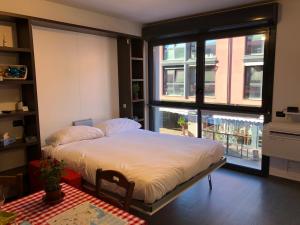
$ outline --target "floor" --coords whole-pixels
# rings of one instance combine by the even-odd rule
[[[185,192],[177,199],[151,217],[145,217],[138,213],[134,213],[146,219],[149,225],[300,225],[300,183],[290,181],[274,177],[264,178],[245,174],[225,169],[220,169],[212,175],[213,181],[213,191],[209,191],[207,179],[204,179]]]
[[[227,162],[238,165],[240,165],[251,168],[258,169],[260,170],[261,168],[261,159],[259,160],[251,160],[250,158],[250,160],[246,158],[247,159],[243,158],[240,158],[227,155],[226,154]]]

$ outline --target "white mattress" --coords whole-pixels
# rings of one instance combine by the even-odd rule
[[[101,168],[104,170],[110,169],[119,171],[135,182],[135,187],[133,197],[136,199],[143,200],[147,203],[152,203],[161,198],[178,185],[186,181],[207,168],[213,163],[219,161],[224,154],[224,147],[219,143],[211,140],[188,137],[168,135],[139,129],[124,132],[107,137],[70,143],[56,147],[46,146],[43,149],[45,154],[59,160],[64,160],[68,166],[81,174],[85,180],[95,185],[96,168]]]

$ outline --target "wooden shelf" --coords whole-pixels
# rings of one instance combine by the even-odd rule
[[[31,53],[31,49],[29,48],[23,48],[7,47],[0,47],[0,52],[16,53]]]
[[[143,79],[132,79],[132,82],[143,82],[145,80]]]
[[[144,122],[144,118],[140,118],[139,120],[138,118],[138,122]]]
[[[22,148],[26,148],[24,147],[36,145],[39,143],[37,142],[27,143],[22,140],[18,140],[14,143],[3,147],[0,147],[0,152],[4,150],[15,149]]]
[[[23,111],[14,111],[10,113],[4,113],[0,114],[0,119],[8,118],[19,117],[34,115],[35,115],[35,111],[21,112]]]
[[[15,85],[30,84],[31,84],[35,83],[31,80],[3,80],[5,81],[0,81],[0,86],[4,86]]]
[[[5,176],[14,176],[19,173],[23,173],[21,174],[26,175],[28,170],[27,171],[27,166],[23,166],[15,168],[0,172],[0,175]]]
[[[0,52],[3,56],[1,59],[1,64],[8,65],[15,64],[28,66],[28,75],[27,80],[8,80],[0,81],[0,89],[5,95],[6,93],[9,99],[15,99],[15,94],[11,93],[10,89],[13,88],[18,90],[18,99],[22,100],[26,106],[28,106],[31,111],[26,112],[20,111],[13,111],[9,113],[1,113],[0,118],[1,126],[3,126],[3,130],[9,131],[10,135],[14,136],[16,132],[10,129],[13,127],[13,120],[22,120],[23,122],[22,136],[36,137],[37,142],[30,143],[26,143],[24,139],[21,139],[10,145],[4,147],[0,147],[0,151],[4,151],[8,154],[3,155],[3,160],[8,160],[14,156],[10,154],[11,149],[19,149],[20,151],[24,151],[24,164],[27,165],[31,160],[40,159],[41,157],[39,121],[37,113],[38,109],[35,76],[36,78],[34,60],[32,56],[34,52],[32,45],[33,44],[32,33],[31,19],[26,17],[20,17],[16,15],[9,15],[0,12],[0,22],[9,21],[12,28],[10,33],[13,39],[19,43],[13,47],[0,47]],[[19,168],[12,168],[16,165],[8,162],[4,169],[8,169],[12,175],[15,175]],[[16,125],[20,121],[16,121]]]
[[[132,100],[133,103],[138,102],[144,102],[144,99],[135,99],[137,100]]]
[[[145,60],[143,58],[133,57],[131,57],[131,60],[136,60],[141,61]]]

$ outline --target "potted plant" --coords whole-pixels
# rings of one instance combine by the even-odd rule
[[[140,87],[138,83],[134,83],[132,86],[133,99],[135,100],[139,99],[139,97]]]
[[[61,189],[60,181],[63,174],[65,164],[63,161],[59,161],[52,159],[46,159],[42,161],[41,160],[41,165],[40,170],[41,178],[43,182],[46,195],[45,194],[44,200],[47,202],[54,202],[62,200],[63,196]]]
[[[178,119],[177,124],[181,127],[182,131],[182,135],[185,135],[186,133],[187,128],[188,130],[188,124],[184,116],[180,116]]]

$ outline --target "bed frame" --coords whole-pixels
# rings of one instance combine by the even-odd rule
[[[211,173],[223,166],[226,162],[226,158],[222,157],[219,161],[213,164],[205,170],[199,173],[187,181],[181,184],[180,184],[174,189],[168,193],[163,197],[155,202],[151,204],[146,203],[140,200],[132,199],[130,207],[148,215],[152,215],[161,209],[174,200],[183,192],[191,187],[197,182],[203,178],[207,176],[208,176],[209,187],[211,191],[212,189],[212,184]],[[82,187],[83,185],[83,189],[90,193],[95,193],[95,185],[91,184],[83,179]]]
[[[165,195],[165,196],[151,204],[146,203],[140,200],[133,199],[132,202],[131,207],[146,214],[151,215],[152,215],[177,198],[180,194],[186,190],[191,187],[197,182],[203,178],[207,176],[208,176],[209,187],[211,191],[212,190],[212,186],[211,173],[226,164],[226,158],[222,157],[219,161],[209,166],[206,170],[202,171],[187,181],[181,184],[180,184],[174,189]],[[92,126],[93,124],[92,120],[90,119],[85,119],[87,120],[74,121],[73,124],[74,126],[83,125]],[[95,186],[84,180],[83,181],[83,187],[86,191],[94,193],[95,191]]]

